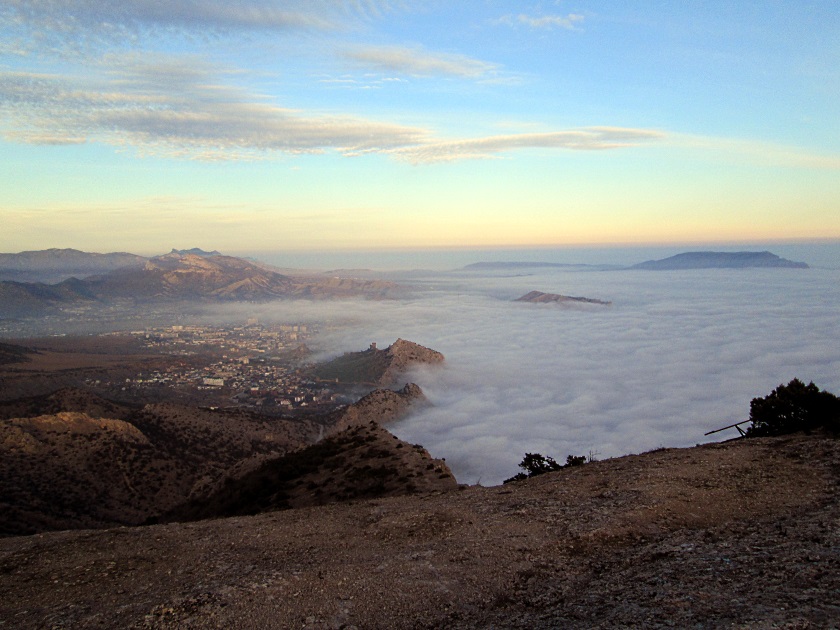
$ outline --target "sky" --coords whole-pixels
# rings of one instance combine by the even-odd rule
[[[57,247],[152,254],[196,246],[228,253],[605,244],[710,243],[840,239],[840,4],[805,0],[620,2],[479,0],[463,2],[376,0],[0,0],[0,251],[12,252]]]

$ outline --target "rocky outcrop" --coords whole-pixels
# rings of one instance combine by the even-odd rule
[[[410,409],[429,404],[419,385],[408,383],[401,390],[378,389],[371,392],[355,403],[342,408],[325,416],[324,424],[329,434],[339,432],[353,426],[365,425],[371,422],[379,424],[386,424],[399,419],[406,415]]]
[[[390,387],[399,383],[403,374],[415,365],[438,365],[443,363],[445,359],[441,353],[407,340],[398,339],[385,350],[379,350],[374,343],[366,351],[347,353],[330,361],[314,366],[311,371],[315,377],[324,380],[346,383],[362,383],[378,386]]]
[[[612,302],[590,298],[582,297],[575,297],[558,294],[546,293],[534,290],[514,300],[518,302],[541,303],[579,303],[603,305],[608,305]]]

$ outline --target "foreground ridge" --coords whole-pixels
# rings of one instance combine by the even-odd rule
[[[0,620],[25,628],[62,625],[76,627],[400,628],[715,627],[832,627],[838,616],[836,593],[840,591],[840,535],[837,531],[840,441],[814,435],[744,440],[685,449],[667,449],[574,467],[501,487],[463,487],[457,491],[378,499],[194,523],[99,531],[63,532],[0,540]]]

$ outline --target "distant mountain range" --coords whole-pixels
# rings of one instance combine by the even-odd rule
[[[798,268],[805,269],[809,267],[806,263],[791,261],[780,257],[768,251],[758,252],[710,252],[703,251],[682,253],[664,259],[647,261],[633,266],[630,269],[653,270],[672,270],[695,269],[728,268],[732,269],[753,268]]]
[[[0,253],[0,280],[12,280],[22,282],[44,282],[53,283],[72,277],[83,277],[107,272],[126,267],[142,267],[148,259],[142,256],[123,252],[117,252],[104,254],[83,252],[75,249],[53,249],[37,251],[26,251],[18,253]]]
[[[746,268],[810,268],[806,263],[787,260],[768,251],[758,252],[723,252],[701,251],[683,253],[663,259],[646,261],[629,267],[610,265],[567,264],[544,262],[517,261],[503,262],[478,262],[463,267],[462,271],[507,271],[552,268],[587,271],[630,269],[653,270],[669,270],[725,268],[737,269]]]
[[[34,271],[41,270],[79,270],[103,272],[125,267],[136,267],[141,266],[147,261],[146,257],[124,252],[119,252],[103,254],[97,253],[89,253],[73,249],[53,249],[15,253],[0,253],[0,270]]]
[[[35,315],[65,306],[104,303],[119,299],[145,303],[176,300],[199,301],[263,301],[286,298],[323,298],[360,296],[376,298],[386,297],[399,288],[388,281],[315,277],[293,277],[279,273],[260,263],[200,250],[178,251],[149,259],[128,254],[86,254],[72,250],[48,250],[44,252],[26,252],[13,259],[19,270],[59,269],[62,260],[72,261],[75,266],[86,265],[89,272],[94,264],[122,266],[82,278],[71,277],[57,283],[6,281],[0,282],[0,316],[15,317]],[[27,261],[35,266],[26,268]]]

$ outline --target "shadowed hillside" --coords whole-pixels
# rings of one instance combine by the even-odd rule
[[[82,390],[66,389],[47,395],[0,403],[0,533],[7,535],[35,533],[55,529],[90,528],[138,524],[165,513],[195,496],[205,496],[230,475],[238,475],[271,459],[277,459],[347,428],[397,419],[407,413],[413,402],[425,399],[416,384],[397,392],[374,392],[355,404],[323,416],[314,415],[291,418],[270,417],[243,410],[214,411],[170,403],[159,403],[136,407],[116,404]],[[334,481],[333,499],[372,492],[363,473]],[[395,483],[411,471],[391,467],[374,480],[386,484],[377,491],[388,493],[410,490],[405,480]],[[299,491],[294,492],[296,505],[308,502]],[[296,456],[292,469],[308,459]],[[358,460],[353,466],[364,469],[365,464]]]
[[[432,459],[422,446],[408,444],[399,440],[374,421],[366,425],[359,425],[340,432],[314,445],[282,457],[263,462],[240,475],[230,475],[213,490],[168,514],[164,519],[178,521],[252,514],[281,509],[296,508],[350,500],[454,489],[458,485],[444,461]]]

